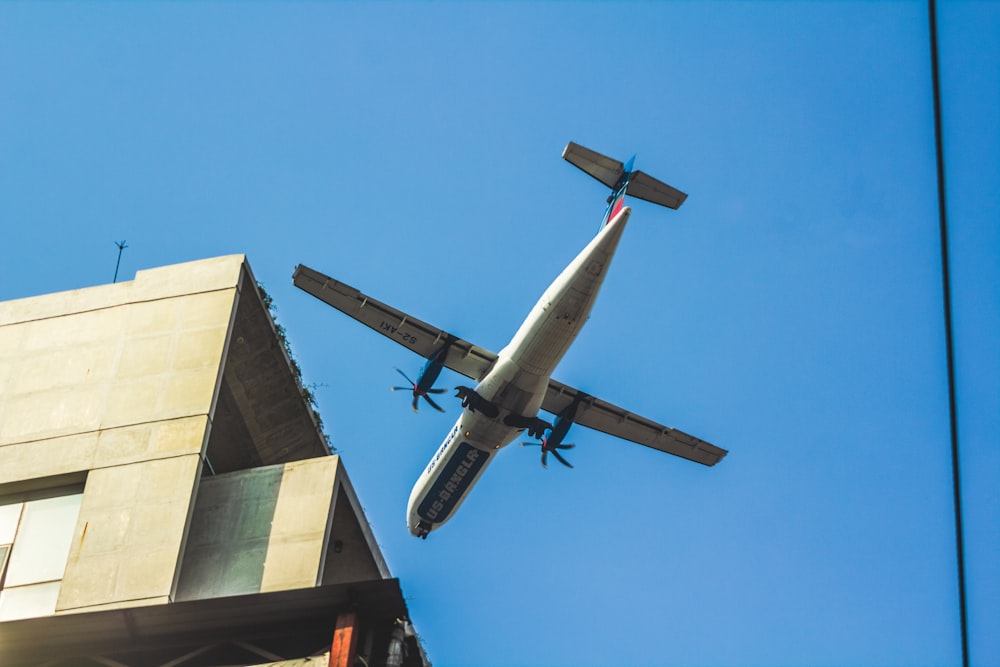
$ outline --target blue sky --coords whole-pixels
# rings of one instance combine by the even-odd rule
[[[401,578],[413,620],[435,665],[944,665],[960,659],[927,16],[924,2],[852,3],[6,3],[0,6],[0,300],[106,283],[113,277],[117,240],[128,240],[120,273],[223,254],[245,253],[269,293],[394,574]],[[507,342],[542,291],[598,228],[606,192],[559,157],[569,139],[622,159],[637,153],[637,167],[690,193],[677,213],[638,202],[592,318],[556,373],[558,379],[731,450],[726,460],[710,469],[581,429],[572,431],[574,470],[540,467],[536,450],[507,448],[451,522],[424,542],[407,535],[404,512],[411,486],[459,413],[410,412],[407,398],[389,392],[397,365],[414,374],[422,361],[291,286],[292,269],[302,262],[495,352]],[[945,138],[952,254],[972,663],[1000,666],[1000,450],[1000,85],[1000,3],[940,2]]]

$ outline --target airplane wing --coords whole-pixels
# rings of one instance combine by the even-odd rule
[[[550,380],[542,408],[548,412],[558,414],[573,402],[577,396],[583,394],[573,422],[639,444],[709,466],[715,465],[726,455],[727,451],[673,428],[667,427],[594,397],[554,380]]]
[[[364,294],[356,289],[303,265],[298,265],[294,271],[293,281],[296,286],[385,336],[426,358],[436,355],[446,345],[450,346],[443,366],[477,381],[484,377],[497,358],[496,354],[472,344]]]
[[[450,345],[444,366],[477,381],[484,377],[497,358],[496,354],[457,337],[368,296],[356,289],[303,265],[298,265],[293,275],[293,284],[390,339],[427,358],[437,354],[445,345]],[[541,408],[553,414],[559,414],[579,395],[583,396],[574,419],[574,423],[709,466],[714,465],[726,455],[727,451],[675,429],[664,426],[551,379]]]

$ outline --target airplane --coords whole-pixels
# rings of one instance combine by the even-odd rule
[[[625,163],[570,142],[563,151],[563,158],[612,189],[599,232],[546,289],[508,344],[496,354],[392,307],[302,264],[293,271],[294,285],[434,363],[426,368],[445,367],[476,381],[476,385],[455,388],[464,410],[415,483],[407,504],[407,524],[410,534],[423,539],[451,519],[499,450],[524,433],[541,441],[543,460],[550,451],[561,461],[558,450],[571,423],[580,425],[712,467],[729,452],[683,432],[655,422],[552,379],[551,375],[588,318],[632,210],[624,204],[625,194],[676,210],[688,195],[633,168],[634,157]],[[558,416],[553,425],[538,416],[540,410]],[[414,384],[414,405],[419,384]]]

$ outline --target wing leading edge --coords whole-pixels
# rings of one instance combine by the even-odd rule
[[[713,466],[726,456],[727,450],[718,447],[681,431],[660,424],[595,397],[584,394],[573,421],[577,424],[626,440],[708,466]],[[576,389],[551,379],[541,408],[548,412],[558,414],[573,402],[575,398],[583,393]]]
[[[443,366],[477,381],[484,377],[496,359],[497,355],[366,295],[354,288],[303,265],[298,265],[293,275],[293,281],[296,286],[381,334],[427,359],[437,354],[446,346],[450,346]]]
[[[497,358],[496,354],[453,335],[364,294],[356,289],[303,265],[298,265],[293,275],[294,285],[390,339],[426,358],[430,358],[449,346],[443,366],[477,381],[484,377]],[[583,396],[573,422],[611,435],[708,466],[714,465],[726,455],[727,451],[676,429],[664,426],[550,378],[542,409],[553,414],[560,414],[577,396]]]

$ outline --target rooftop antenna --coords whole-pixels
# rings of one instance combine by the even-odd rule
[[[121,257],[123,250],[128,247],[125,240],[120,241],[122,242],[115,242],[115,244],[119,249],[115,272],[114,276],[113,283],[116,283],[120,265]]]

